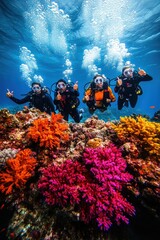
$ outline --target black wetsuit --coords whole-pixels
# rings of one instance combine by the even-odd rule
[[[138,95],[140,95],[142,94],[142,90],[140,86],[139,85],[140,82],[144,81],[148,81],[152,80],[152,77],[147,74],[145,76],[141,76],[137,73],[139,72],[134,72],[132,78],[127,78],[123,75],[118,77],[122,80],[122,85],[120,86],[116,86],[114,89],[115,92],[118,93],[118,109],[121,110],[125,104],[125,102],[128,106],[128,100],[129,102],[131,107],[134,108],[136,104],[138,99]]]
[[[56,106],[58,110],[63,116],[66,121],[68,121],[69,115],[73,118],[76,123],[78,123],[80,122],[80,118],[78,110],[77,106],[78,107],[80,103],[78,96],[79,96],[79,92],[73,89],[73,87],[69,85],[64,92],[60,93],[58,89],[55,90],[54,103]],[[61,96],[61,100],[57,100],[56,98],[57,98],[58,91],[59,92]]]
[[[51,112],[54,112],[55,114],[55,110],[52,98],[51,97],[48,93],[42,91],[40,94],[37,94],[32,91],[25,96],[25,97],[21,99],[18,99],[14,97],[10,97],[10,99],[14,102],[18,104],[23,104],[29,102],[29,108],[34,107],[38,109],[42,112],[47,112],[45,113],[51,114]]]

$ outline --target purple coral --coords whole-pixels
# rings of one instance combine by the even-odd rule
[[[126,172],[126,162],[122,157],[120,151],[113,145],[111,144],[104,148],[86,148],[83,154],[82,161],[81,163],[77,161],[68,160],[60,166],[56,166],[54,165],[42,170],[42,176],[39,182],[38,186],[44,196],[47,203],[52,205],[56,204],[63,207],[68,205],[77,206],[79,209],[80,215],[80,219],[86,223],[90,222],[92,220],[97,221],[99,227],[104,230],[108,230],[114,221],[118,224],[122,221],[128,224],[128,215],[134,215],[134,208],[122,195],[122,189],[124,185],[132,179],[132,176]]]

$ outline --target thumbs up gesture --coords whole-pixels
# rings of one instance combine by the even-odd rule
[[[77,80],[73,87],[73,88],[76,92],[78,89],[78,82]]]
[[[58,93],[56,99],[59,100],[61,100],[61,96],[59,92]]]
[[[116,82],[117,87],[118,87],[122,85],[122,81],[118,76],[117,78],[117,84]]]
[[[138,74],[141,76],[145,76],[146,74],[146,72],[142,69],[138,68]]]

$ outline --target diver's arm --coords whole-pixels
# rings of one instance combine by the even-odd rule
[[[74,90],[73,89],[73,94],[77,97],[80,95],[79,92],[80,91]]]
[[[150,81],[154,79],[149,75],[147,74],[144,76],[139,76],[139,80],[142,81]]]
[[[116,85],[114,89],[115,93],[117,93],[122,85],[123,84],[123,80],[119,77],[117,77]]]
[[[109,97],[111,101],[111,102],[115,102],[116,100],[116,98],[113,93],[111,88],[109,86],[108,89],[109,93]]]
[[[30,101],[30,97],[28,96],[25,97],[21,99],[18,99],[13,96],[11,96],[10,99],[14,102],[18,104],[23,104]]]
[[[53,102],[53,101],[50,95],[46,94],[48,95],[46,95],[47,103],[51,109],[52,110],[50,111],[55,113],[55,108]]]
[[[138,71],[138,80],[141,81],[149,81],[153,79],[150,75],[147,74],[144,70],[139,68]]]
[[[58,105],[60,103],[61,95],[59,91],[56,91],[54,95],[54,100],[53,101],[55,105]]]
[[[91,92],[91,88],[90,88],[86,90],[84,95],[83,100],[84,103],[90,100]]]

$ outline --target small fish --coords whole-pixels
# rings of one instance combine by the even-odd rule
[[[156,107],[153,105],[148,108],[154,109]]]

